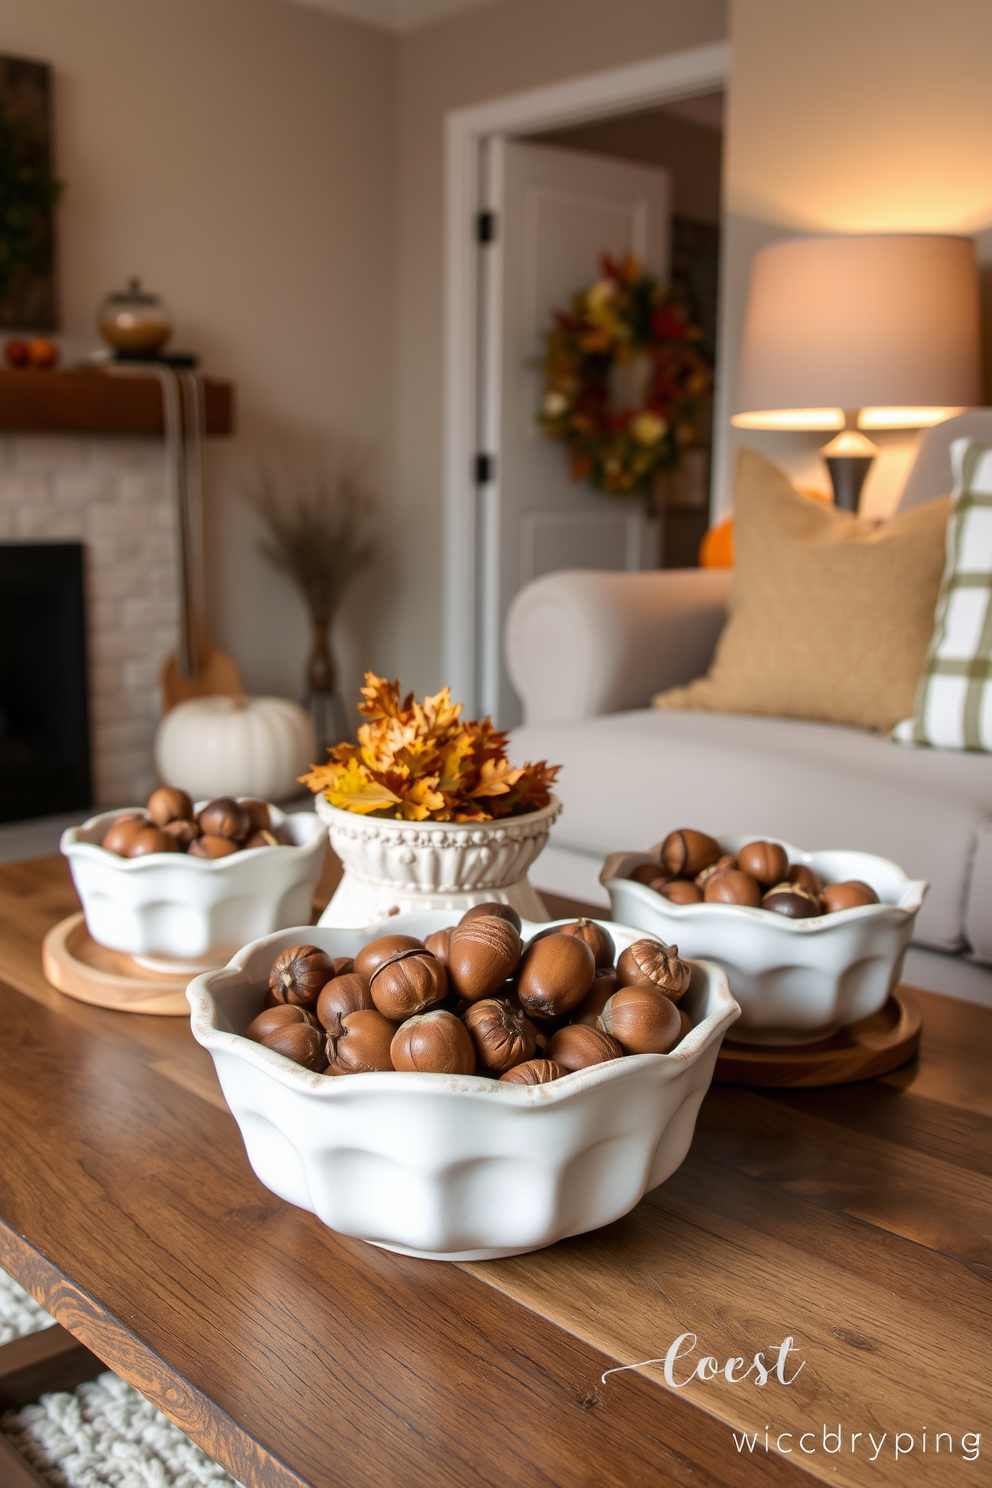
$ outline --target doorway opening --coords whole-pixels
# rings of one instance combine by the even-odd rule
[[[556,146],[577,152],[659,168],[670,178],[667,281],[703,334],[698,346],[712,368],[716,368],[725,90],[720,89],[666,102],[649,108],[526,136],[526,142]],[[699,546],[709,524],[713,423],[712,399],[701,419],[700,440],[686,451],[681,469],[658,479],[655,500],[659,524],[657,558],[660,568],[697,567]]]
[[[708,522],[711,421],[678,470],[658,478],[652,497],[604,497],[569,479],[564,451],[545,439],[535,420],[540,400],[541,333],[555,308],[598,276],[600,255],[632,253],[660,282],[671,283],[704,333],[701,349],[716,362],[723,98],[730,54],[722,43],[516,96],[448,116],[447,193],[446,572],[445,646],[447,675],[473,711],[490,713],[504,729],[520,721],[520,710],[501,656],[503,623],[514,594],[530,580],[559,568],[642,568],[691,566]]]

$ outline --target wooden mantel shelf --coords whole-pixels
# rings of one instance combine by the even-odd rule
[[[160,437],[164,434],[161,387],[153,376],[119,375],[99,369],[43,371],[0,368],[0,433],[46,433],[106,436]],[[234,387],[227,382],[204,379],[207,435],[230,435],[233,430]]]

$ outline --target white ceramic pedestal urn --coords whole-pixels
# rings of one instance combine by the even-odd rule
[[[316,798],[317,815],[327,824],[332,848],[344,864],[344,877],[318,923],[323,926],[356,928],[375,923],[395,913],[450,909],[453,921],[474,904],[493,901],[512,905],[524,919],[546,921],[548,912],[527,877],[528,870],[546,844],[551,826],[561,810],[559,801],[552,794],[548,807],[519,816],[479,822],[416,822],[363,816],[330,805],[323,797]]]

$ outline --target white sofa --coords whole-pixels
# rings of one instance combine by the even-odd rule
[[[524,724],[512,734],[513,759],[546,759],[563,764],[559,792],[564,808],[549,845],[530,875],[538,888],[601,905],[608,902],[597,876],[608,851],[643,849],[676,827],[691,826],[714,832],[776,835],[809,850],[846,846],[882,854],[931,884],[906,963],[906,981],[992,1006],[992,755],[903,748],[875,733],[841,726],[758,716],[651,710],[650,695],[705,672],[724,619],[731,574],[724,569],[636,573],[565,571],[542,577],[517,594],[507,620],[507,665],[524,707]],[[980,410],[950,421],[925,437],[899,505],[904,509],[950,488],[949,441],[961,432],[992,442],[992,412]]]

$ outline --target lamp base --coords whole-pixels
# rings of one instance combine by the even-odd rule
[[[835,504],[841,509],[856,513],[859,508],[861,492],[874,458],[873,456],[856,456],[836,455],[824,457],[830,476],[833,488]]]

